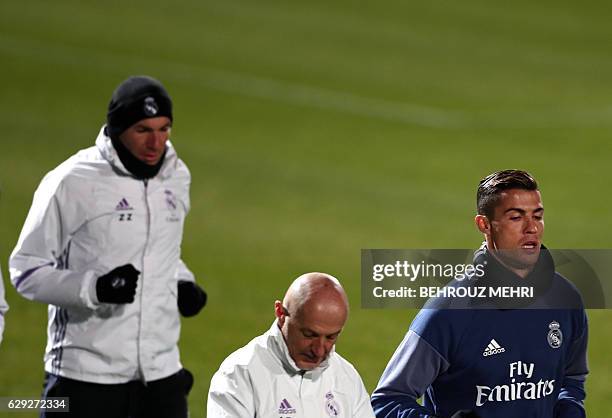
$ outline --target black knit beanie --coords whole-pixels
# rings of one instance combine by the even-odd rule
[[[118,138],[121,133],[140,120],[154,117],[165,116],[172,120],[172,102],[170,97],[163,85],[156,79],[146,76],[131,76],[120,84],[114,92],[108,107],[107,120],[107,134],[112,138]]]

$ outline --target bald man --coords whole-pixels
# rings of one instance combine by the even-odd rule
[[[288,289],[282,302],[277,299],[274,304],[275,320],[270,329],[227,357],[213,377],[209,389],[207,408],[207,418],[227,417],[292,418],[342,417],[370,418],[374,416],[362,379],[351,364],[334,351],[336,341],[347,319],[349,309],[347,296],[337,279],[325,273],[307,273],[297,278]]]

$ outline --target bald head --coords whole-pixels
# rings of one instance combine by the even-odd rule
[[[345,320],[348,313],[348,300],[346,294],[339,281],[333,276],[323,273],[314,272],[304,274],[298,277],[290,286],[287,291],[283,300],[283,305],[291,315],[299,316],[306,312],[321,310],[333,315],[343,316]]]
[[[289,287],[282,302],[276,300],[275,305],[275,315],[291,356],[299,368],[309,370],[318,366],[330,353],[348,317],[348,300],[345,292],[337,279],[330,275],[323,273],[314,272],[305,274],[297,278]]]

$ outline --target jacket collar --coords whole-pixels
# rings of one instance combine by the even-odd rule
[[[475,252],[474,259],[474,265],[478,264],[483,265],[485,274],[483,284],[493,287],[501,286],[505,287],[514,288],[525,286],[529,286],[533,287],[535,300],[546,294],[550,289],[552,285],[555,273],[555,268],[554,261],[548,249],[542,244],[539,257],[533,269],[526,277],[522,278],[502,264],[491,252],[484,242],[479,249]],[[502,299],[497,300],[493,299],[496,305],[507,308],[513,307],[524,307],[534,302],[527,299],[522,302],[512,299]]]
[[[522,279],[516,274],[503,265],[490,251],[484,241],[481,246],[475,253],[474,260],[474,264],[481,264],[485,265],[485,273],[487,277],[495,279],[499,281],[508,282],[509,284],[516,283],[516,280],[523,280],[523,284],[534,280],[551,279],[555,271],[555,267],[553,259],[548,249],[542,244],[540,254],[537,262],[533,269],[526,277]]]
[[[114,170],[122,175],[133,177],[132,175],[122,163],[114,147],[113,147],[111,138],[105,134],[106,124],[100,130],[95,142],[96,146],[103,157],[111,166]],[[174,148],[169,139],[167,145],[167,149],[162,167],[156,177],[163,179],[169,178],[176,169],[178,162],[178,157]]]
[[[317,367],[315,369],[306,371],[299,368],[291,357],[287,346],[283,336],[276,320],[275,319],[268,333],[268,347],[274,355],[281,363],[286,372],[291,375],[301,374],[305,378],[313,380],[318,379],[325,369],[329,368],[329,360],[335,353],[335,346],[331,351],[327,359],[326,359]]]

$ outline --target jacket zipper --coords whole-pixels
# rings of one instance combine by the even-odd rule
[[[148,179],[144,179],[144,193],[146,212],[146,237],[142,257],[142,261],[140,279],[141,288],[140,295],[139,329],[137,342],[138,358],[138,365],[140,377],[143,383],[146,385],[146,381],[143,364],[141,358],[141,345],[142,331],[143,309],[144,281],[145,273],[144,269],[146,256],[150,237],[151,223],[151,214],[148,196]]]
[[[299,397],[300,408],[301,414],[304,414],[304,408],[302,392],[303,388],[305,371],[300,371],[300,379],[298,391]]]

